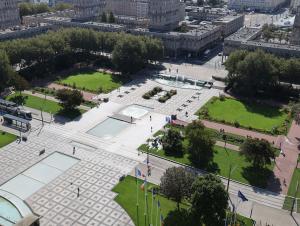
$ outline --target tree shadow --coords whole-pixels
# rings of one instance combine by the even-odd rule
[[[60,124],[64,124],[68,122],[74,121],[78,121],[82,118],[82,114],[79,109],[66,110],[62,109],[58,112],[58,113],[54,115],[54,120],[55,122]]]
[[[282,113],[278,107],[273,107],[265,104],[253,102],[251,103],[247,101],[241,101],[241,102],[249,112],[258,114],[262,115],[266,117],[276,117],[282,115]]]
[[[185,209],[179,209],[181,210],[175,209],[177,210],[170,211],[164,220],[164,225],[167,226],[183,226],[190,225],[197,226],[197,224],[194,219],[194,218],[191,217],[189,211]]]
[[[261,188],[266,188],[268,184],[268,181],[273,174],[274,177],[273,171],[267,168],[260,168],[252,166],[247,166],[249,167],[243,167],[242,170],[242,176],[248,181],[250,185],[255,186]]]

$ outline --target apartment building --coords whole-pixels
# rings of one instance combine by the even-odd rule
[[[15,26],[20,24],[20,18],[18,6],[18,1],[16,0],[0,0],[0,29],[4,29],[10,27]]]

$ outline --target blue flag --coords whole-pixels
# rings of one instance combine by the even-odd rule
[[[142,175],[140,170],[137,168],[135,168],[135,176],[137,177]]]
[[[248,200],[245,196],[241,191],[238,191],[238,197],[242,199],[243,203],[245,201],[249,201]]]

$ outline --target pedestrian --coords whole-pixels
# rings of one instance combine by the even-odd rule
[[[151,134],[153,130],[152,126],[151,125]]]
[[[186,110],[185,116],[188,117],[188,112]]]
[[[77,199],[79,196],[80,190],[79,186],[77,189]]]
[[[150,121],[152,121],[152,116],[150,114]]]
[[[73,147],[73,155],[75,155],[75,147]]]
[[[133,121],[133,117],[131,115],[131,119],[130,117],[131,120],[131,124]]]

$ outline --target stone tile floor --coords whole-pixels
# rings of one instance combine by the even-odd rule
[[[116,194],[110,190],[118,183],[119,177],[130,172],[137,165],[136,161],[102,150],[98,149],[92,152],[87,150],[77,148],[74,157],[79,158],[80,161],[61,175],[25,200],[28,203],[35,213],[41,215],[41,225],[101,225],[105,226],[116,225],[134,225],[127,213],[114,201]],[[0,150],[0,184],[4,183],[47,156],[56,151],[72,155],[72,149],[71,140],[63,137],[61,135],[45,131],[39,132],[37,131],[30,134],[28,141],[19,143],[15,142],[5,147]],[[39,156],[39,151],[45,148],[46,152],[43,156]],[[80,189],[78,198],[78,188]]]

